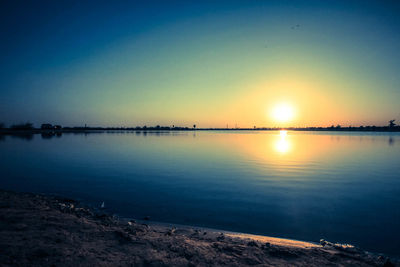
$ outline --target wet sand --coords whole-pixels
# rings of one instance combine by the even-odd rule
[[[24,193],[18,193],[0,190],[0,266],[148,266],[247,266],[251,265],[262,266],[398,266],[398,260],[390,259],[385,256],[366,252],[349,245],[333,244],[323,240],[318,244],[300,241],[237,233],[223,232],[215,230],[148,223],[141,221],[129,221],[108,215],[99,210],[90,209],[73,200],[69,199]]]

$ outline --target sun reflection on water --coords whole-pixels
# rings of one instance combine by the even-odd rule
[[[281,130],[279,134],[279,138],[275,143],[275,150],[280,153],[283,154],[284,154],[290,151],[290,147],[291,148],[289,140],[287,138],[287,131],[285,130]]]

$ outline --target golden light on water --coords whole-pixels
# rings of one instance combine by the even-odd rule
[[[281,130],[280,133],[281,138],[285,138],[287,135],[287,130]]]
[[[287,138],[287,131],[285,130],[281,130],[279,134],[279,138],[275,143],[275,150],[278,152],[283,154],[289,152],[290,148],[290,143],[288,139]]]

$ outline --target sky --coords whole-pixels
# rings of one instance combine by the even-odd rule
[[[400,120],[400,3],[395,1],[139,1],[5,1],[0,1],[0,121],[8,125],[29,121],[38,126],[46,122],[68,126],[131,126],[172,125],[206,127],[260,127],[353,125],[387,125],[390,119]],[[287,120],[281,120],[274,115],[284,105],[291,113]]]

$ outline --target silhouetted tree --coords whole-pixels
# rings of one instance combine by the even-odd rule
[[[11,126],[10,128],[14,130],[29,130],[33,129],[33,124],[29,122],[25,123],[17,124]]]
[[[195,123],[193,126],[194,130],[196,127]]]
[[[393,122],[396,120],[392,119],[394,120],[390,120],[389,123],[389,127],[391,128],[397,125]]]

